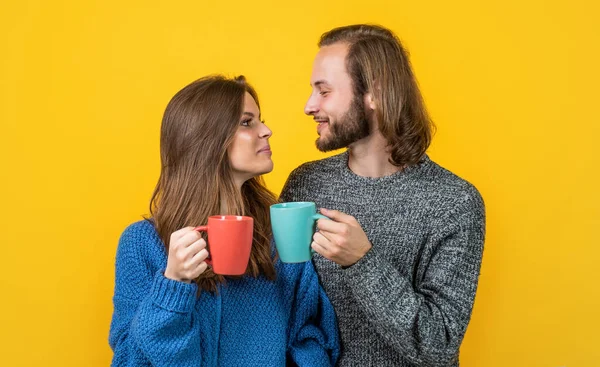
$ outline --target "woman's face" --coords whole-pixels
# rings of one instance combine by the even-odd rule
[[[272,134],[271,130],[260,120],[260,112],[256,103],[251,95],[245,92],[243,113],[240,118],[239,125],[232,144],[228,149],[228,153],[234,176],[234,180],[240,184],[256,176],[270,172],[273,168],[273,163],[271,159],[272,154],[268,140]]]

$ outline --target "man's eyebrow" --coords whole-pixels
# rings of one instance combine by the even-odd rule
[[[313,83],[314,88],[315,87],[319,87],[323,85],[330,85],[324,80],[318,80]]]

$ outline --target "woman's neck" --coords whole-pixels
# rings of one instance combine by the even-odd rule
[[[223,197],[221,197],[220,204],[220,215],[224,215],[231,214],[227,204],[227,198]],[[235,180],[235,184],[237,192],[241,194],[241,188],[243,184],[246,181],[241,181]]]

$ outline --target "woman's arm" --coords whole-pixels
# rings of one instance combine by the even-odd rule
[[[116,258],[116,271],[114,300],[114,311],[110,330],[109,343],[114,352],[112,366],[165,366],[169,365],[186,366],[197,366],[201,364],[200,320],[194,316],[193,310],[196,302],[197,285],[164,278],[162,267],[166,264],[166,256],[162,245],[151,224],[144,222],[138,222],[127,228],[120,239]]]
[[[317,275],[312,263],[309,261],[301,265],[289,264],[289,266],[303,266],[293,303],[290,332],[288,346],[288,356],[297,366],[335,366],[340,350],[337,323],[333,307],[319,283]]]

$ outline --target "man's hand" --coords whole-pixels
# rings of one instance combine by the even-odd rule
[[[372,246],[362,228],[356,219],[351,216],[335,210],[321,209],[320,212],[332,220],[322,219],[318,220],[317,224],[318,230],[313,236],[312,249],[319,253],[324,257],[342,266],[348,266],[352,265],[362,258],[371,248]]]

